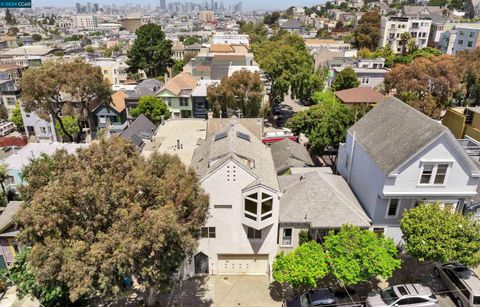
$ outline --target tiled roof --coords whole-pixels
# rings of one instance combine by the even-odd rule
[[[168,90],[169,91],[175,95],[179,95],[182,90],[187,89],[193,90],[196,84],[196,80],[191,76],[191,74],[185,72],[181,72],[181,73],[177,75],[173,78],[167,81],[165,85],[160,89],[160,92],[164,90]]]

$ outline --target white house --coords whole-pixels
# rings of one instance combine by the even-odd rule
[[[210,137],[195,150],[191,165],[200,178],[201,185],[210,197],[209,219],[201,232],[197,251],[187,266],[188,275],[199,274],[265,274],[270,275],[270,268],[277,250],[277,230],[279,215],[279,199],[280,195],[279,186],[270,150],[256,136],[234,119],[230,123]]]
[[[432,20],[428,17],[410,17],[382,16],[381,21],[381,29],[380,34],[379,47],[383,47],[390,46],[394,53],[400,53],[403,51],[403,47],[401,37],[402,33],[409,33],[414,40],[418,48],[423,48],[427,47]]]
[[[365,116],[349,129],[345,143],[340,145],[337,166],[339,172],[346,180],[372,221],[373,231],[382,232],[394,239],[396,243],[401,243],[401,232],[399,226],[403,211],[411,208],[422,202],[437,202],[451,205],[457,210],[461,212],[466,201],[475,195],[480,175],[480,171],[459,143],[447,128],[394,97],[387,97]]]

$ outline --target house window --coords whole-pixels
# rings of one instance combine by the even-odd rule
[[[458,43],[460,45],[464,44],[463,43],[463,40],[459,40]]]
[[[393,218],[397,217],[397,214],[399,206],[399,199],[390,199],[387,211],[387,213],[386,217],[389,218]]]
[[[285,228],[283,229],[282,240],[282,245],[285,246],[291,246],[292,244],[292,228]]]
[[[369,82],[369,77],[362,77],[362,84],[368,84]]]
[[[171,106],[171,99],[172,98],[168,97],[164,99],[166,100],[168,106]]]
[[[202,227],[201,230],[201,237],[204,238],[215,238],[216,236],[216,231],[215,227]]]
[[[267,219],[272,217],[273,211],[273,198],[270,194],[262,193],[253,193],[245,197],[244,206],[244,215],[245,217],[255,221],[263,221]]]
[[[179,101],[180,106],[188,106],[188,98],[180,98]]]
[[[247,238],[250,239],[261,239],[262,237],[262,231],[249,227],[247,229]]]
[[[433,171],[434,164],[426,164],[423,169],[423,170],[420,181],[421,184],[429,184],[430,182]]]
[[[429,185],[440,185],[444,184],[446,177],[449,165],[449,164],[445,163],[441,163],[435,164],[431,163],[427,163],[423,165],[423,169],[422,174],[420,180],[420,184]]]
[[[468,41],[467,45],[468,47],[472,47],[473,46],[473,42],[472,41]]]

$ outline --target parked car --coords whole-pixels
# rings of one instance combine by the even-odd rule
[[[472,270],[465,266],[458,263],[452,262],[453,263],[438,264],[435,266],[434,271],[435,275],[439,277],[451,293],[455,303],[459,307],[465,307],[480,306],[480,279]]]
[[[405,306],[415,306],[422,307],[439,306],[436,296],[430,288],[419,284],[404,284],[402,285],[396,285],[376,292],[370,293],[367,299],[366,304],[367,307],[382,307]]]
[[[304,307],[325,306],[334,307],[338,306],[347,307],[359,307],[362,305],[359,303],[352,303],[352,295],[354,300],[361,301],[353,293],[349,295],[337,293],[334,293],[331,289],[327,288],[319,288],[321,289],[310,290],[298,296],[288,299],[283,303],[283,307]]]

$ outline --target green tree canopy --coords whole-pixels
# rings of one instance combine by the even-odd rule
[[[360,84],[360,80],[359,82],[358,77],[354,70],[350,67],[347,67],[344,69],[336,75],[331,87],[334,91],[336,91],[358,87]]]
[[[12,111],[10,117],[10,121],[11,121],[16,125],[17,129],[17,130],[22,131],[24,130],[24,125],[22,116],[19,102],[17,102],[15,107]]]
[[[334,151],[338,148],[338,144],[345,141],[346,133],[347,129],[353,124],[353,115],[350,109],[335,99],[327,99],[313,106],[306,110],[301,111],[295,114],[292,118],[287,121],[286,126],[291,129],[296,134],[303,133],[307,136],[314,151],[320,153],[324,153],[327,151]]]
[[[328,254],[331,266],[332,274],[341,282],[346,285],[354,285],[374,277],[380,276],[384,278],[388,278],[392,276],[394,270],[400,267],[401,262],[397,257],[397,250],[393,241],[371,231],[348,225],[343,225],[338,233],[330,232],[324,239],[324,246]]]
[[[140,98],[137,106],[131,110],[130,114],[135,118],[142,114],[143,114],[153,122],[159,124],[161,121],[162,116],[167,120],[170,116],[170,111],[167,105],[159,98],[151,96],[145,96]]]
[[[357,49],[363,48],[367,48],[371,50],[375,50],[378,44],[380,37],[380,33],[381,19],[379,13],[374,11],[364,13],[359,21],[356,29],[354,32],[353,44]]]
[[[310,241],[299,246],[294,250],[285,255],[283,251],[276,256],[272,269],[273,277],[275,280],[281,283],[286,283],[294,287],[307,286],[312,287],[316,287],[319,280],[327,275],[329,271],[328,265],[325,253],[322,246],[314,241]]]
[[[129,71],[135,73],[139,70],[143,70],[148,78],[154,78],[162,75],[167,72],[167,68],[172,66],[174,63],[172,59],[172,42],[165,38],[165,34],[159,25],[150,23],[141,26],[136,31],[136,38],[132,47],[128,50],[127,54],[128,58],[127,63],[129,66]]]
[[[88,122],[89,127],[93,127],[91,112],[93,106],[101,102],[111,104],[111,91],[109,83],[104,80],[100,67],[93,66],[78,59],[71,62],[48,62],[38,67],[31,68],[26,71],[21,79],[22,97],[26,111],[36,111],[39,116],[49,119],[50,114],[58,124],[63,133],[71,142],[75,141],[74,137],[70,134],[63,124],[62,114],[74,116],[78,120],[84,123]]]
[[[29,294],[36,298],[45,306],[63,306],[72,305],[68,297],[68,289],[64,286],[59,286],[54,283],[48,283],[40,285],[32,271],[27,258],[31,255],[31,248],[26,248],[25,250],[17,254],[14,262],[8,271],[8,276],[17,286],[17,294],[21,299],[27,294]]]
[[[75,136],[79,133],[81,132],[81,130],[77,119],[71,115],[67,115],[62,117],[62,121],[65,129],[70,135]],[[57,121],[55,124],[56,131],[58,136],[62,137],[66,135],[65,134],[60,127],[60,125]]]
[[[174,76],[182,72],[185,65],[186,64],[184,60],[176,60],[175,59],[174,64],[172,67],[172,72],[173,76]]]
[[[99,297],[106,301],[119,299],[128,294],[123,284],[124,278],[133,276],[150,291],[165,289],[180,265],[194,251],[196,244],[196,235],[207,218],[209,203],[208,195],[201,189],[198,178],[194,171],[188,168],[175,156],[155,154],[147,158],[142,157],[133,144],[121,137],[112,137],[89,145],[75,154],[69,154],[65,151],[58,151],[51,156],[43,156],[35,160],[24,169],[22,176],[28,184],[20,187],[24,203],[16,217],[21,229],[18,239],[32,246],[31,254],[28,258],[28,265],[40,286],[67,287],[70,301],[75,302],[82,298]]]
[[[264,41],[253,46],[253,50],[255,58],[259,65],[265,72],[271,83],[271,89],[269,95],[271,104],[276,99],[282,100],[290,88],[294,98],[301,98],[296,96],[305,91],[300,90],[307,88],[310,84],[310,78],[313,72],[313,60],[303,40],[300,36],[293,34],[286,34],[275,40]]]
[[[400,225],[406,245],[406,249],[408,253],[416,258],[421,262],[428,261],[434,261],[445,262],[456,261],[469,266],[476,266],[480,264],[480,224],[461,214],[453,211],[448,208],[442,209],[439,204],[430,204],[423,204],[404,212]]]
[[[258,43],[267,39],[267,35],[268,33],[267,29],[264,24],[257,22],[245,22],[241,21],[240,23],[239,21],[240,29],[240,33],[246,34],[249,35],[250,42],[251,44]]]
[[[37,42],[41,41],[42,40],[42,36],[39,34],[36,33],[32,35],[32,39]]]
[[[209,86],[207,91],[208,95],[207,99],[212,105],[214,111],[214,115],[218,117],[221,113],[225,113],[227,109],[234,110],[241,110],[241,111],[245,117],[259,117],[261,105],[264,95],[263,84],[258,73],[252,73],[246,70],[242,70],[234,73],[229,77],[223,79],[219,85],[216,84]]]
[[[9,9],[7,8],[5,12],[5,21],[7,25],[13,25],[17,24],[17,20],[16,19]]]

